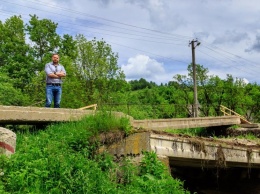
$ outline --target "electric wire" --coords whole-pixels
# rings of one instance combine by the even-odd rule
[[[88,14],[70,9],[67,9],[60,6],[59,7],[55,7],[49,4],[44,3],[39,1],[35,2],[34,3],[34,4],[38,4],[42,5],[46,7],[49,7],[62,10],[67,11],[78,14],[79,15],[84,15],[92,18],[99,19],[104,21],[108,21],[114,23],[122,25],[129,27],[140,29],[151,32],[159,33],[160,34],[167,35],[172,37],[176,36],[176,38],[183,39],[191,38],[191,37],[179,35],[168,33],[160,31],[150,29],[142,27],[140,27],[133,25],[127,24],[120,22],[104,18]],[[52,13],[56,15],[59,15],[67,17],[72,17],[67,15],[56,13],[58,12],[52,12],[44,10],[39,9],[35,7],[33,7],[27,6],[12,2],[3,0],[0,1],[5,2],[7,3],[16,5],[28,8],[35,10],[35,9],[41,11]],[[103,24],[102,22],[102,25],[106,25],[108,24]],[[129,30],[133,30],[131,29],[126,29]],[[117,26],[112,26],[115,27]],[[143,31],[142,33],[144,33]]]
[[[153,53],[143,50],[134,48],[128,46],[113,42],[109,41],[107,42],[109,42],[116,45],[131,49],[143,52],[150,54],[154,55],[152,56],[157,56],[162,58],[167,59],[178,62],[186,64],[190,63],[189,62],[180,60],[178,60],[168,57],[166,57]]]
[[[223,53],[206,45],[205,48],[217,54],[222,58],[226,59],[232,62],[229,67],[231,66],[245,72],[248,72],[250,74],[254,74],[258,72],[260,72],[257,67],[257,69],[254,68],[254,70],[250,64],[246,69],[242,67],[243,68],[238,68],[238,65],[243,66],[244,66],[244,62],[243,64],[242,62],[238,60],[233,58],[233,56],[232,57],[228,55],[226,54],[228,53]],[[218,59],[220,58],[215,58],[217,61],[221,61],[223,63],[228,64],[227,62],[223,62],[223,60]],[[252,72],[254,73],[249,72],[248,70],[254,71]],[[233,55],[235,56],[236,56],[238,55]],[[205,52],[204,54],[206,54]]]

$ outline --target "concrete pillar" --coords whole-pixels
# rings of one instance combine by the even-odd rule
[[[16,134],[10,130],[9,130],[5,128],[0,127],[0,154],[10,155],[14,153],[15,153],[16,143]]]

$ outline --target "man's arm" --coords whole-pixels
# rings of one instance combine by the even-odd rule
[[[49,64],[46,64],[45,67],[45,71],[48,77],[53,78],[59,79],[59,78],[67,76],[66,75],[66,73],[64,68],[61,68],[63,69],[59,72],[53,72],[51,69]]]
[[[54,74],[56,73],[51,73],[47,75],[49,76],[47,77],[53,78],[57,78],[55,79],[62,77],[56,74],[58,73]]]
[[[57,72],[53,75],[60,77],[65,77],[66,76],[65,72],[61,71],[59,72]],[[55,78],[56,78],[56,77],[55,76]]]
[[[64,67],[62,65],[61,67],[61,71],[57,72],[56,71],[56,75],[58,75],[60,77],[65,77],[66,76],[66,72]]]

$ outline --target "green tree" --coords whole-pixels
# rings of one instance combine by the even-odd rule
[[[13,82],[11,78],[6,74],[5,74],[2,72],[0,72],[0,105],[12,105],[21,106],[25,106],[29,104],[29,99],[27,95],[24,95],[20,89],[13,86]]]
[[[209,75],[209,70],[201,65],[197,64],[196,67],[196,76],[198,92],[198,100],[200,104],[199,111],[200,109],[200,114],[204,116],[219,115],[220,113],[220,106],[223,101],[224,88],[224,84],[222,80],[217,76],[211,75]],[[193,75],[192,65],[189,65],[188,68],[190,79],[191,77],[192,79]]]
[[[176,103],[182,106],[178,107],[181,108],[183,112],[187,113],[183,115],[188,116],[192,116],[192,112],[193,96],[193,83],[191,78],[185,75],[182,75],[178,74],[173,77],[174,81],[172,84],[174,83],[175,86],[177,90],[175,99],[178,99]],[[183,108],[181,107],[185,106],[185,108]],[[177,111],[180,112],[182,112],[181,111]]]
[[[220,112],[220,105],[222,105],[224,96],[224,80],[221,79],[217,76],[210,76],[207,82],[207,83],[202,90],[204,92],[204,96],[205,96],[204,100],[205,101],[201,100],[202,105],[203,105],[201,110],[202,110],[205,116],[219,115],[224,114]]]
[[[37,61],[35,65],[36,70],[41,71],[43,67],[43,65],[49,61],[53,53],[58,51],[59,48],[61,43],[60,42],[61,38],[60,37],[57,33],[56,31],[58,24],[53,22],[52,21],[48,19],[44,19],[40,20],[37,15],[30,15],[31,19],[30,18],[29,24],[26,25],[26,29],[29,35],[29,39],[32,41],[33,55]]]
[[[243,107],[246,111],[247,109],[245,116],[249,121],[255,122],[259,122],[260,118],[260,100],[259,102],[260,96],[260,86],[256,83],[254,83],[250,84],[250,83],[245,86],[245,93],[248,94],[244,96],[244,102]]]
[[[96,103],[98,100],[100,103],[109,101],[109,93],[114,92],[123,87],[122,84],[125,85],[124,78],[125,80],[125,76],[121,68],[117,66],[118,55],[113,52],[110,45],[109,45],[103,40],[99,41],[95,39],[91,41],[87,41],[87,39],[82,35],[77,35],[76,37],[78,52],[77,67],[86,83],[85,88],[85,92],[87,93],[88,101],[91,103]]]
[[[5,71],[10,78],[14,79],[14,85],[22,90],[30,81],[34,75],[33,66],[33,59],[29,52],[30,48],[28,44],[26,44],[24,28],[24,23],[20,16],[13,16],[6,20],[4,24],[0,23],[0,63],[0,71]]]
[[[133,80],[129,81],[130,86],[131,84],[131,88],[134,92],[134,90],[138,90],[147,88],[151,88],[157,86],[156,83],[149,81],[151,82],[149,82],[143,78],[138,79],[140,80]]]
[[[245,89],[245,84],[243,80],[241,79],[235,78],[231,75],[228,74],[226,79],[224,82],[224,93],[223,104],[234,111],[236,111],[241,114],[243,114],[246,112],[240,112],[242,111],[241,108],[240,108],[243,103],[243,99],[246,94],[244,93]]]
[[[61,47],[60,45],[59,53],[62,57],[67,56],[74,61],[76,60],[78,52],[77,51],[77,47],[76,42],[73,38],[73,37],[67,34],[65,34],[61,40]]]

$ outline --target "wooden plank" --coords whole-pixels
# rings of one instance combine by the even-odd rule
[[[90,105],[83,107],[79,108],[79,110],[84,110],[85,109],[94,107],[94,110],[96,110],[97,104],[92,104],[94,105]]]

